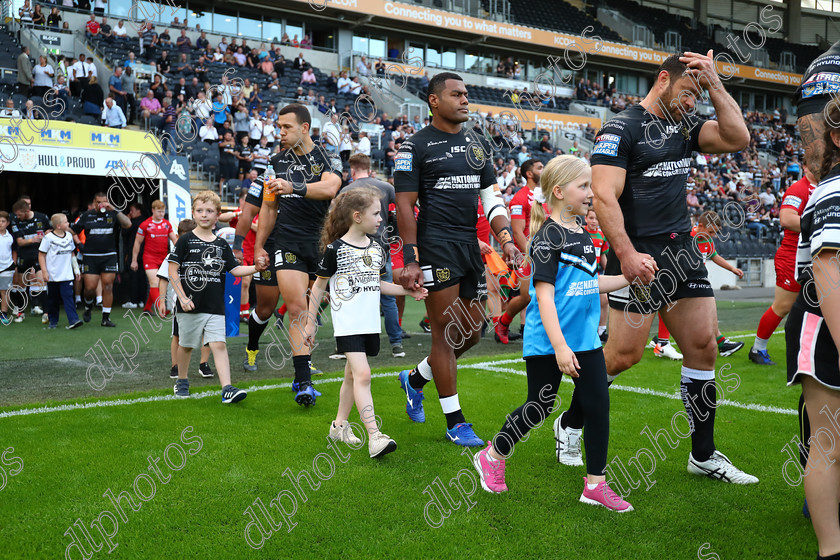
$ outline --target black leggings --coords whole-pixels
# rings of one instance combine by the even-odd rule
[[[581,367],[578,378],[572,378],[584,413],[584,445],[586,452],[587,474],[604,475],[608,451],[609,429],[609,395],[603,349],[599,349],[575,354]],[[494,450],[503,456],[509,456],[515,444],[533,428],[539,427],[557,407],[553,406],[562,376],[554,355],[526,357],[528,392],[527,401],[508,416],[502,428],[493,441]]]

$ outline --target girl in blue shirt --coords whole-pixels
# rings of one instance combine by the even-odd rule
[[[632,506],[609,488],[605,480],[609,430],[609,403],[607,373],[598,331],[600,312],[599,293],[617,290],[630,284],[623,276],[598,276],[596,254],[590,236],[581,226],[592,199],[591,172],[587,162],[573,155],[556,156],[544,168],[531,215],[530,231],[535,232],[528,250],[532,273],[529,291],[531,299],[526,315],[523,357],[526,362],[528,393],[526,402],[509,415],[501,430],[485,449],[473,456],[484,490],[496,493],[505,491],[505,458],[510,456],[516,443],[533,428],[541,426],[551,412],[563,373],[573,378],[584,412],[584,444],[586,451],[587,475],[580,501],[592,505],[600,505],[617,512],[632,511]],[[547,218],[542,203],[547,203],[551,215]],[[652,260],[646,265],[655,270]]]

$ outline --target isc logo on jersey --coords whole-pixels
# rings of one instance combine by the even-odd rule
[[[597,138],[592,154],[599,154],[613,156],[617,155],[620,140],[620,136],[611,134],[603,134]]]
[[[413,163],[412,160],[412,154],[405,152],[397,153],[394,159],[395,163],[395,171],[400,171],[411,172]]]

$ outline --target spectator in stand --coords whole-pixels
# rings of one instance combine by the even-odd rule
[[[149,89],[145,97],[141,100],[140,107],[144,120],[147,120],[160,114],[162,110],[160,102],[154,95],[154,90]]]
[[[203,123],[212,116],[212,102],[207,98],[204,90],[200,89],[193,103],[192,109],[197,121],[196,126],[201,123]]]
[[[764,192],[761,192],[758,196],[761,203],[763,207],[768,208],[772,208],[776,204],[777,200],[773,192],[772,187],[767,187]]]
[[[102,108],[104,101],[104,97],[102,89],[98,86],[96,76],[91,76],[88,81],[82,85],[81,98],[83,105],[83,110],[85,114],[89,114],[97,117],[101,117]]]
[[[329,113],[329,106],[326,101],[324,95],[320,95],[315,105],[320,113],[325,114]]]
[[[187,100],[193,100],[197,98],[199,91],[203,89],[203,86],[199,83],[199,79],[197,76],[193,76],[190,83],[186,85],[186,89],[185,96]]]
[[[127,41],[128,37],[127,33],[128,31],[126,26],[124,20],[119,20],[117,26],[112,29],[112,35],[116,41]]]
[[[386,70],[387,64],[383,62],[383,58],[378,58],[377,62],[374,65],[374,70],[376,75],[383,78],[386,74]]]
[[[162,149],[164,154],[177,154],[175,139],[176,135],[175,129],[177,121],[177,110],[170,97],[165,97],[163,104],[163,117],[164,123],[162,128],[165,133],[162,140]]]
[[[200,82],[203,83],[208,81],[206,62],[207,64],[207,58],[203,55],[201,55],[193,70],[197,77]]]
[[[297,34],[295,34],[291,42],[291,46],[294,48],[298,48],[301,46],[300,45]]]
[[[394,159],[397,152],[394,141],[389,139],[386,149],[384,150],[385,154],[385,165],[386,169],[387,177],[392,177],[395,163],[394,164]]]
[[[281,38],[281,45],[287,46],[291,46],[291,42],[287,33],[284,32]]]
[[[64,101],[65,105],[61,112],[60,117],[63,117],[67,106],[70,102],[70,96],[67,81],[64,75],[58,75],[54,88],[57,96]]]
[[[164,28],[162,32],[159,34],[158,39],[159,44],[162,49],[171,50],[173,46],[170,35],[168,29]]]
[[[197,40],[195,45],[195,49],[201,52],[205,52],[210,44],[210,43],[206,36],[206,31],[202,31],[199,38]]]
[[[229,130],[224,135],[219,144],[219,192],[221,195],[223,186],[228,180],[236,178],[238,169],[237,161],[235,153],[236,149],[236,145],[234,139],[233,132]]]
[[[94,0],[94,13],[98,15],[101,15],[105,13],[105,5],[107,1],[108,0]]]
[[[57,7],[51,7],[51,11],[47,18],[47,25],[50,29],[57,30],[59,29],[62,21],[62,18]]]
[[[99,35],[100,31],[100,26],[99,22],[95,20],[95,15],[91,13],[90,18],[86,23],[85,28],[86,29],[85,34],[86,38],[91,39],[94,37]]]
[[[526,146],[522,145],[520,148],[520,152],[516,155],[519,162],[519,165],[521,165],[528,160],[532,158]]]
[[[215,50],[212,53],[210,57],[211,62],[215,63],[220,64],[224,62],[224,52],[221,48],[217,46]],[[208,46],[208,51],[210,48]]]
[[[362,94],[362,86],[357,76],[354,76],[351,81],[349,88],[349,92],[352,96],[356,97]]]
[[[30,4],[30,0],[24,0],[24,4],[18,11],[21,25],[26,26],[31,26],[33,22],[33,12],[32,8]]]
[[[246,63],[246,57],[241,47],[238,47],[236,51],[233,55],[234,61],[237,66],[244,67]]]
[[[787,175],[795,180],[799,179],[801,171],[800,165],[797,156],[793,156],[793,160],[787,164]]]
[[[132,67],[136,65],[137,63],[136,57],[134,52],[131,51],[128,53],[128,57],[125,61],[123,65],[125,67]]]
[[[270,57],[264,57],[259,63],[258,67],[260,72],[267,75],[272,75],[275,71],[275,65],[273,61],[272,61]]]
[[[214,119],[208,118],[203,126],[199,130],[199,138],[203,141],[207,143],[211,143],[219,141],[219,136],[218,131],[215,126]]]
[[[162,103],[162,101],[165,96],[165,90],[163,82],[161,77],[159,74],[155,74],[152,84],[149,87],[158,101]]]
[[[689,188],[687,192],[686,199],[687,205],[689,208],[689,212],[693,215],[702,213],[703,207],[699,202],[696,192],[695,188]]]
[[[5,102],[5,106],[0,112],[0,118],[15,118],[19,119],[21,116],[19,111],[15,108],[14,104],[14,100],[11,98],[7,98]]]
[[[128,124],[134,124],[134,122],[137,117],[137,103],[136,99],[137,87],[133,69],[130,67],[126,67],[122,76],[122,87],[125,92],[125,100],[127,108],[126,115]]]
[[[113,97],[117,104],[122,110],[124,114],[127,109],[127,101],[126,97],[127,93],[123,88],[122,77],[123,79],[123,73],[122,68],[118,66],[115,69],[113,74],[109,79],[109,90],[110,92],[109,96]]]
[[[365,76],[369,76],[371,71],[370,66],[365,56],[361,56],[356,65],[356,70],[358,75]]]
[[[37,27],[44,27],[46,24],[46,18],[42,12],[42,8],[40,4],[36,4],[33,11],[32,16],[32,24]]]
[[[140,37],[142,48],[141,54],[147,61],[151,61],[155,60],[157,46],[159,41],[158,36],[154,29],[154,25],[150,22],[147,22],[145,27],[141,27],[138,33]]]
[[[370,157],[371,153],[371,144],[370,140],[366,131],[360,131],[358,134],[359,140],[356,146],[356,153],[360,153]]]
[[[186,30],[181,29],[179,37],[176,40],[176,44],[177,48],[180,53],[191,53],[193,47],[192,46],[191,40],[186,34]]]
[[[312,44],[311,35],[309,34],[305,34],[300,44],[300,48],[305,49],[312,49]]]
[[[293,61],[293,69],[303,71],[306,67],[308,63],[304,59],[302,51]]]
[[[125,115],[122,109],[115,101],[113,95],[109,95],[105,101],[101,116],[104,126],[115,128],[124,128],[127,124]]]
[[[106,43],[112,43],[114,39],[112,27],[107,23],[107,19],[104,17],[102,17],[100,27],[100,35]]]
[[[254,157],[252,164],[252,169],[255,169],[259,176],[263,174],[267,166],[271,152],[271,148],[268,144],[267,137],[263,136],[253,151]]]
[[[223,124],[227,121],[228,116],[230,112],[229,106],[223,100],[223,95],[218,93],[212,106],[214,118],[216,128],[220,135],[224,133],[224,128]]]
[[[281,54],[275,59],[274,64],[274,71],[280,76],[285,76],[286,64],[286,58]]]
[[[312,67],[309,67],[306,71],[302,73],[300,81],[300,85],[312,85],[317,84],[317,78]]]
[[[48,64],[45,56],[39,56],[39,65],[35,66],[33,70],[33,82],[32,95],[37,96],[44,96],[48,90],[53,87],[53,79],[55,75],[55,72],[52,66]]]
[[[156,63],[157,71],[162,74],[169,73],[171,66],[171,61],[168,57],[168,50],[163,50],[160,57]]]
[[[194,71],[187,58],[187,53],[181,53],[179,62],[176,66],[176,73],[179,73],[186,77],[191,76],[194,72]]]
[[[32,64],[29,55],[29,47],[23,47],[21,52],[17,60],[17,78],[18,92],[28,97],[33,83],[33,73]],[[82,58],[84,55],[80,55]]]
[[[549,154],[553,152],[553,147],[549,140],[549,136],[544,134],[540,143],[540,151],[544,153],[549,153]]]
[[[178,83],[174,86],[174,90],[173,92],[176,98],[182,96],[186,100],[188,92],[188,87],[186,81],[184,77],[180,77]]]

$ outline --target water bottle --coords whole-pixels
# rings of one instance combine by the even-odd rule
[[[263,201],[274,201],[276,197],[275,193],[269,190],[268,183],[276,178],[276,173],[272,165],[269,163],[264,173],[263,178],[264,185],[263,188]]]

